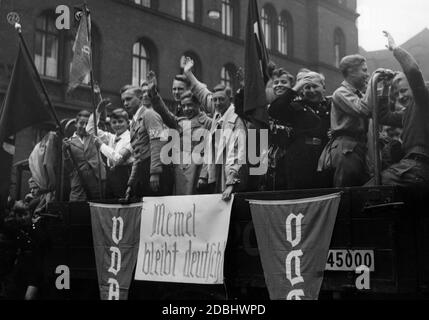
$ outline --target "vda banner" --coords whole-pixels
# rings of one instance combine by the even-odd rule
[[[314,198],[297,200],[275,201],[249,201],[260,255],[267,287],[272,300],[317,300],[319,294],[328,255],[332,235],[341,198],[341,193]]]
[[[135,279],[148,281],[201,284],[223,284],[224,257],[229,227],[230,217],[233,200],[226,202],[221,199],[221,195],[205,195],[172,197],[144,198],[141,222],[140,240]]]
[[[128,300],[128,290],[130,286],[134,269],[137,259],[141,211],[141,203],[134,205],[127,206],[115,205],[109,205],[90,203],[93,238],[95,256],[101,300]]]

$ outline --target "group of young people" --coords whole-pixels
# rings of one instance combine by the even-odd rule
[[[202,193],[222,193],[225,200],[230,199],[232,192],[266,190],[281,190],[359,186],[371,183],[368,142],[369,125],[373,112],[374,95],[379,95],[379,121],[385,126],[380,139],[384,163],[389,165],[382,174],[382,184],[405,186],[426,184],[429,180],[429,94],[418,65],[410,54],[396,45],[391,35],[387,33],[388,46],[402,67],[402,72],[380,69],[369,75],[365,57],[353,54],[343,58],[339,67],[345,79],[331,97],[325,95],[325,78],[322,74],[303,68],[295,77],[282,68],[274,69],[266,90],[270,120],[268,160],[269,164],[267,174],[256,177],[249,175],[246,147],[247,130],[253,126],[242,112],[242,99],[234,99],[230,88],[218,84],[211,92],[192,72],[193,62],[189,57],[185,61],[183,74],[175,77],[172,88],[174,102],[167,106],[157,90],[156,81],[153,76],[139,87],[127,86],[121,89],[122,106],[110,113],[110,130],[100,128],[98,122],[110,101],[102,100],[97,109],[97,125],[89,112],[81,111],[76,118],[76,133],[63,143],[64,158],[71,176],[70,201],[82,201],[104,197],[114,199],[161,195],[188,195]],[[180,147],[174,148],[180,155],[177,159],[191,158],[192,162],[166,163],[165,146],[170,142],[165,136],[169,129],[180,133]],[[202,162],[194,161],[192,154],[206,152],[211,149],[224,151],[220,153],[201,154]],[[373,91],[375,78],[382,79],[377,90]],[[389,134],[396,128],[401,128],[401,135]],[[190,144],[182,140],[192,136]],[[236,96],[244,92],[242,87]],[[227,134],[215,135],[219,131]]]

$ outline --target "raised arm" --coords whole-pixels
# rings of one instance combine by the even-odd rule
[[[114,139],[114,134],[104,131],[98,128],[98,125],[101,113],[103,112],[105,108],[111,104],[109,99],[105,99],[107,100],[102,100],[97,107],[96,111],[97,113],[97,132],[98,138],[100,138],[102,142],[108,144],[110,140],[110,139]],[[86,129],[87,132],[92,135],[95,133],[94,114],[91,114]]]
[[[412,55],[402,48],[396,45],[396,43],[392,36],[389,32],[384,31],[384,34],[388,41],[387,48],[392,51],[394,56],[401,66],[410,86],[412,92],[417,106],[428,106],[429,102],[429,93],[426,88],[424,79],[421,71],[419,66],[417,62]]]
[[[212,92],[208,90],[206,85],[200,82],[195,76],[192,71],[193,65],[194,67],[194,62],[191,58],[187,57],[185,61],[184,68],[184,75],[187,77],[191,84],[191,91],[197,98],[200,103],[202,111],[212,116],[215,112],[214,106],[212,100]]]

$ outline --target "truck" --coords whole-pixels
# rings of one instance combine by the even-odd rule
[[[177,284],[153,284],[166,287],[166,295],[161,298],[188,299],[267,300],[269,297],[265,282],[249,206],[249,200],[283,200],[307,198],[341,192],[342,196],[332,238],[319,299],[425,299],[429,297],[429,220],[426,207],[429,191],[421,188],[407,189],[383,186],[347,188],[245,193],[236,194],[232,208],[229,234],[225,256],[224,285],[218,287]],[[99,299],[99,294],[93,245],[89,203],[58,202],[49,205],[47,231],[50,236],[52,245],[45,258],[45,286],[42,291],[45,299]],[[57,266],[67,266],[70,271],[70,290],[58,290],[55,286]],[[359,275],[356,271],[356,266],[366,264],[369,270],[370,284],[368,288],[360,288],[356,283]],[[146,299],[140,293],[145,291],[143,283],[133,280],[130,289],[130,299]],[[176,296],[168,296],[172,292],[177,292]]]

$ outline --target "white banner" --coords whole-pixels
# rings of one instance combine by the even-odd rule
[[[204,195],[149,198],[144,198],[141,220],[140,240],[135,280],[166,282],[204,284],[222,284],[224,279],[223,273],[224,265],[224,256],[227,240],[233,199],[228,202],[223,202],[220,195]]]

